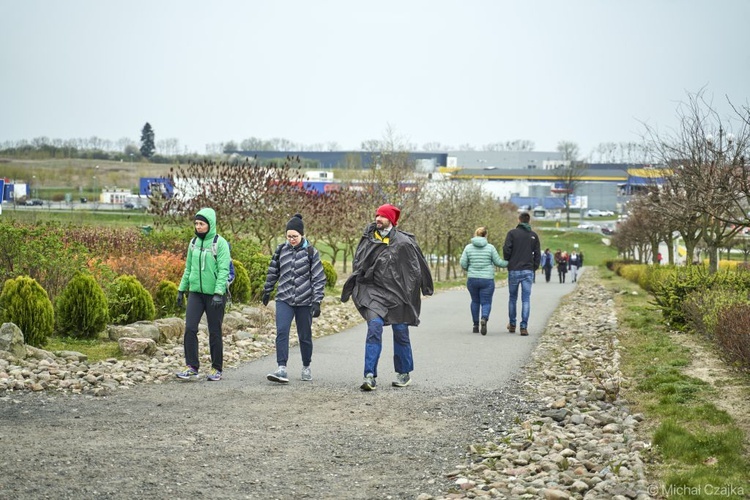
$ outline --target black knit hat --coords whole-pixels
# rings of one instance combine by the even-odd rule
[[[292,230],[297,231],[300,235],[304,235],[304,225],[302,219],[302,214],[297,213],[287,222],[286,229],[287,231]]]
[[[204,222],[210,225],[210,224],[207,218],[201,214],[197,214],[194,219],[195,220],[199,220]]]

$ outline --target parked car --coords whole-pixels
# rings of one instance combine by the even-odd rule
[[[26,206],[43,206],[44,202],[40,199],[27,199],[25,203]]]
[[[587,217],[611,217],[615,215],[614,212],[607,210],[591,209],[586,212]]]
[[[134,209],[135,207],[134,203],[130,202],[126,202],[123,204],[123,208],[128,209]]]

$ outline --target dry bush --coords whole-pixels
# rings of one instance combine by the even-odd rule
[[[114,257],[103,260],[103,264],[110,268],[118,275],[132,275],[154,296],[158,290],[159,283],[164,280],[180,283],[185,267],[185,260],[183,256],[168,252],[162,252],[156,254],[134,255]]]
[[[739,362],[746,368],[750,368],[750,324],[747,319],[750,318],[750,304],[737,304],[721,309],[718,315],[719,322],[715,331],[715,338],[722,350],[729,359]]]

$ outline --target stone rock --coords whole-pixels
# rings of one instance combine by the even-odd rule
[[[7,351],[11,353],[15,357],[21,359],[25,358],[27,353],[23,334],[20,328],[13,323],[3,323],[0,327],[0,350]]]
[[[174,317],[166,318],[159,319],[154,322],[159,331],[160,335],[158,341],[161,344],[166,343],[172,340],[181,338],[184,333],[185,322],[182,318]]]
[[[155,353],[156,349],[156,343],[153,339],[143,338],[131,338],[123,337],[118,340],[119,347],[123,355],[128,356],[133,356],[141,354],[151,355]]]
[[[52,352],[42,349],[31,346],[26,346],[26,358],[41,360],[54,360],[55,356]]]

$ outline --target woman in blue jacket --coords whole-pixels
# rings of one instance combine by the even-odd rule
[[[475,230],[475,235],[464,249],[460,259],[460,266],[467,271],[467,288],[471,296],[470,308],[473,322],[473,333],[487,334],[487,323],[490,314],[495,287],[495,267],[507,268],[508,262],[502,259],[494,246],[487,241],[487,227],[480,227]]]

